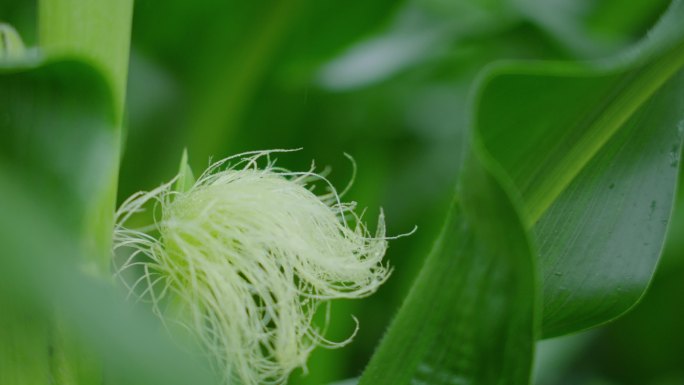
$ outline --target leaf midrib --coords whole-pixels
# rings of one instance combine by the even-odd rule
[[[619,87],[623,89],[616,98],[605,106],[603,112],[596,117],[577,144],[553,168],[552,174],[558,177],[549,177],[540,179],[539,187],[530,191],[525,198],[525,214],[524,222],[527,228],[531,228],[590,161],[635,113],[680,69],[684,66],[684,41],[669,52],[649,64],[642,67],[634,72],[630,71],[626,72],[622,79],[631,78],[625,85],[621,80]]]

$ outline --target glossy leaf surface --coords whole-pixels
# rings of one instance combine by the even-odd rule
[[[682,122],[684,115],[681,68],[684,63],[684,32],[679,24],[684,8],[678,1],[646,40],[617,59],[594,64],[564,63],[516,63],[499,65],[484,74],[474,99],[472,130],[475,159],[494,163],[487,167],[466,167],[458,196],[463,208],[451,216],[431,255],[360,383],[395,383],[516,384],[530,381],[520,374],[530,369],[520,342],[515,357],[502,358],[510,338],[538,338],[530,316],[528,333],[510,329],[506,335],[490,331],[489,319],[514,327],[524,311],[533,316],[535,297],[543,302],[540,324],[546,337],[588,328],[617,317],[636,303],[649,283],[662,248],[676,185]],[[537,259],[542,280],[537,287],[526,287],[527,303],[521,298],[520,286],[510,286],[504,296],[487,290],[487,285],[497,280],[494,271],[474,280],[483,265],[509,271],[511,282],[534,282],[531,262],[525,264],[513,242],[529,235],[540,248],[529,260]],[[477,311],[462,311],[460,306],[474,289],[479,296]],[[501,247],[496,264],[483,251],[490,247]],[[484,222],[499,230],[480,233]],[[453,282],[436,279],[441,273],[453,277]],[[510,208],[493,213],[505,200]],[[461,236],[474,233],[471,246]],[[495,377],[477,376],[484,368]],[[487,351],[493,342],[499,345],[499,351]],[[512,260],[518,265],[514,270],[505,270]],[[522,307],[509,308],[506,301],[513,301]],[[453,265],[440,265],[438,255]],[[489,189],[483,188],[482,180],[489,180]],[[495,170],[497,178],[492,178],[489,170]],[[510,312],[502,319],[504,308]]]
[[[535,270],[533,266],[533,256],[525,231],[513,206],[503,189],[477,159],[472,158],[465,167],[458,201],[454,203],[442,232],[404,304],[361,379],[360,384],[407,384],[411,383],[444,384],[526,384],[529,380],[536,330]]]
[[[544,304],[543,336],[553,336],[583,329],[603,323],[618,316],[636,303],[648,285],[660,255],[672,209],[681,140],[681,123],[684,118],[683,77],[676,74],[684,62],[684,33],[679,21],[684,14],[684,6],[678,1],[644,42],[613,62],[600,63],[594,66],[565,64],[521,64],[504,65],[490,72],[484,79],[477,106],[476,128],[484,147],[506,171],[523,200],[527,225],[534,233],[538,245]]]

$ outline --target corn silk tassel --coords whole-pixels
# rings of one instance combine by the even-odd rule
[[[118,210],[114,239],[114,262],[116,274],[126,286],[131,297],[148,302],[167,327],[172,323],[181,326],[197,339],[227,383],[258,384],[278,384],[286,382],[291,371],[298,367],[306,371],[306,358],[316,346],[334,348],[348,344],[353,336],[341,342],[328,341],[324,336],[329,316],[329,300],[370,296],[388,277],[390,270],[382,261],[387,247],[383,214],[379,217],[376,235],[371,235],[355,211],[355,203],[342,203],[339,195],[325,177],[315,173],[313,167],[307,172],[292,172],[276,166],[270,155],[284,149],[240,154],[214,163],[194,183],[192,179],[182,187],[187,177],[184,167],[175,179],[152,191],[137,193],[124,202]],[[155,218],[152,225],[135,228],[127,227],[135,215],[146,210]],[[325,304],[325,325],[319,328],[313,325],[313,318],[321,304]],[[328,187],[323,195],[314,194],[313,183],[322,183]]]

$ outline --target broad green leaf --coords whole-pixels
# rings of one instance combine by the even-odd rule
[[[74,119],[97,119],[90,132],[87,122],[82,122],[72,129],[65,125],[61,129],[67,138],[81,134],[84,139],[79,150],[87,153],[91,158],[85,164],[81,158],[79,166],[91,168],[81,175],[78,169],[69,170],[72,180],[71,186],[88,186],[93,190],[86,195],[93,203],[87,206],[83,214],[86,219],[81,238],[88,243],[85,253],[91,257],[105,256],[89,263],[98,264],[97,273],[105,275],[109,273],[108,259],[111,246],[111,233],[118,181],[118,174],[128,68],[133,4],[133,0],[106,1],[50,0],[39,0],[37,11],[40,52],[48,57],[67,56],[87,63],[95,69],[100,77],[97,97],[109,99],[105,101],[97,99],[93,104],[86,102],[80,107],[65,108],[65,116]],[[46,129],[51,129],[47,122],[41,121],[34,124],[41,132],[34,138],[38,141],[49,140],[50,135]],[[76,143],[67,141],[50,145],[62,152],[69,152]],[[43,109],[48,108],[48,101],[36,100],[37,117],[44,117]],[[19,79],[16,92],[20,95],[26,88],[30,94],[35,87],[31,84],[23,85]],[[106,134],[107,138],[93,139],[104,132],[98,124],[106,124],[110,129]],[[56,158],[45,157],[43,161],[54,162]],[[18,116],[17,123],[22,125],[24,117]],[[27,131],[21,127],[15,127],[16,132]],[[98,83],[86,82],[84,88]],[[98,175],[99,180],[89,180],[94,175]],[[55,79],[69,79],[57,75]],[[17,103],[25,103],[20,96]],[[87,145],[83,145],[88,139],[93,140]],[[57,109],[52,114],[59,114],[61,110]],[[76,92],[84,93],[85,89]]]
[[[684,63],[684,5],[677,0],[658,25],[641,44],[614,61],[590,65],[555,63],[516,63],[499,66],[485,75],[476,102],[475,128],[484,148],[505,170],[523,201],[525,223],[534,233],[538,244],[544,303],[543,336],[552,336],[590,327],[617,317],[636,302],[647,286],[661,251],[671,210],[676,181],[681,134],[678,130],[684,117],[683,89],[684,79],[678,72]]]
[[[104,360],[107,383],[118,384],[162,385],[217,384],[209,370],[199,363],[193,355],[181,351],[180,347],[168,340],[157,323],[137,312],[123,300],[123,296],[102,280],[84,275],[77,262],[83,259],[79,233],[73,231],[59,214],[68,212],[68,208],[56,206],[59,202],[47,199],[39,183],[0,163],[0,238],[3,247],[2,264],[0,271],[0,303],[20,304],[22,312],[18,314],[38,324],[22,323],[25,330],[45,332],[45,326],[39,321],[52,318],[55,309],[60,313],[63,326]],[[37,356],[13,356],[13,370],[31,374],[42,367]],[[51,382],[35,380],[26,384],[43,384]],[[24,333],[23,337],[33,335],[35,339],[41,339],[39,334]],[[52,380],[61,378],[60,373],[56,373]],[[48,346],[42,345],[47,357]],[[36,340],[25,339],[28,345]],[[2,320],[7,309],[3,307]],[[39,346],[40,340],[31,346]]]
[[[74,255],[66,262],[79,265],[81,270],[109,281],[109,245],[112,229],[107,220],[112,218],[113,202],[109,198],[116,182],[118,135],[110,88],[102,76],[89,65],[73,60],[53,60],[44,62],[32,56],[0,69],[0,107],[4,118],[0,124],[0,163],[18,177],[14,185],[26,180],[36,192],[36,200],[48,207],[47,217],[59,218],[59,224],[76,237],[82,259],[76,260]],[[64,339],[64,330],[57,326],[57,318],[45,315],[37,318],[43,329],[16,333],[17,338],[27,335],[41,335],[44,339],[33,338],[28,346],[34,346],[37,351],[52,351],[51,356],[24,354],[35,358],[28,368],[16,365],[14,375],[42,371],[35,368],[40,361],[50,369],[49,377],[62,384],[100,382],[102,376],[92,352],[82,350],[77,342]],[[7,322],[20,331],[24,326],[16,319],[32,317],[19,304],[10,308]],[[10,211],[3,211],[3,218],[8,224],[18,219]],[[19,356],[24,345],[4,346]],[[51,288],[37,281],[38,289],[50,292]],[[34,237],[43,234],[28,231],[24,237]],[[3,185],[0,189],[11,188]]]
[[[77,61],[67,60],[42,62],[28,58],[23,65],[0,68],[0,104],[4,118],[0,123],[0,161],[38,184],[45,197],[63,209],[60,213],[67,225],[82,235],[83,248],[92,254],[88,269],[101,273],[108,271],[109,259],[108,240],[111,235],[111,225],[107,231],[96,225],[112,215],[113,203],[106,200],[116,181],[118,138],[112,100],[109,87],[101,76],[90,66]],[[104,204],[108,210],[102,210]]]
[[[39,0],[38,14],[39,24],[39,42],[42,50],[52,55],[77,55],[84,60],[87,60],[103,74],[112,91],[117,124],[121,125],[123,119],[124,101],[126,91],[133,6],[133,0],[104,1],[58,0]]]
[[[50,57],[72,55],[72,59],[43,61],[36,57],[36,51],[13,53],[13,61],[5,64],[0,72],[0,105],[6,119],[0,128],[4,155],[2,161],[14,172],[44,190],[39,199],[47,201],[47,207],[54,210],[48,214],[76,235],[81,260],[75,261],[83,271],[109,281],[109,258],[118,172],[119,150],[128,59],[132,0],[116,1],[77,2],[69,0],[40,0],[38,4],[40,44],[40,54]],[[58,306],[54,315],[44,317],[49,332],[42,342],[42,350],[49,349],[50,382],[65,384],[102,383],[103,370],[99,355],[93,353],[89,342],[79,331],[69,329],[64,320],[74,316]],[[15,373],[32,372],[33,368],[16,365]],[[16,314],[23,314],[21,307],[15,307]]]
[[[474,241],[473,249],[463,255],[455,244],[438,243],[436,254],[431,255],[360,383],[370,383],[527,383],[528,379],[518,375],[529,368],[528,362],[507,357],[507,370],[499,370],[497,354],[484,354],[494,339],[500,342],[500,353],[507,351],[498,334],[490,332],[491,339],[476,340],[477,332],[462,325],[474,320],[481,330],[488,330],[490,320],[513,327],[520,318],[492,318],[490,303],[501,298],[470,280],[492,260],[474,250],[478,247],[503,247],[496,266],[506,270],[506,261],[522,262],[511,243],[532,233],[540,246],[545,328],[546,335],[580,329],[615,317],[635,302],[647,283],[660,250],[658,242],[647,256],[632,243],[662,240],[674,190],[679,143],[677,125],[682,111],[678,89],[678,72],[684,58],[680,50],[682,5],[677,2],[646,41],[614,62],[606,62],[593,66],[581,64],[547,63],[504,64],[485,74],[476,95],[473,128],[475,154],[488,162],[488,170],[497,170],[499,196],[485,193],[477,181],[489,174],[481,168],[466,167],[460,193],[462,230],[477,233],[478,221],[491,221],[498,230]],[[538,294],[533,271],[525,274],[522,263],[511,277],[528,283],[529,317],[534,314],[534,299]],[[636,253],[642,252],[639,263],[615,264],[614,254],[600,242],[616,247],[631,241],[634,254],[627,258],[634,262]],[[606,221],[593,219],[594,228],[574,217],[579,207],[566,207],[546,226],[540,225],[563,203],[582,206],[583,213],[603,215]],[[582,288],[558,286],[563,295],[549,295],[549,274],[556,278],[574,274]],[[605,184],[605,190],[617,190],[628,204],[593,192],[607,174],[625,186]],[[480,307],[471,313],[461,311],[457,297],[472,290],[478,293]],[[550,247],[575,253],[561,272],[546,253]],[[435,262],[442,249],[454,252],[451,264],[460,258],[462,271],[451,271]],[[632,209],[633,203],[648,199],[649,219]],[[568,309],[565,302],[573,291],[583,295],[590,291],[594,299],[580,298]],[[591,187],[589,194],[567,197],[575,183]],[[446,237],[454,221],[452,217],[439,241],[448,240],[458,245],[459,236]],[[511,288],[508,300],[524,308],[527,303]],[[510,205],[508,213],[486,214],[504,202]],[[579,250],[600,253],[577,261]],[[518,338],[538,338],[532,326],[530,334],[518,331]],[[483,366],[496,375],[491,378],[477,376]],[[572,223],[571,230],[553,228],[557,223]],[[450,317],[461,326],[453,330],[445,320]],[[585,228],[592,238],[576,237],[576,233]],[[585,250],[571,243],[593,241]],[[454,281],[441,281],[442,274],[450,274]],[[452,298],[435,297],[434,293],[448,293]],[[444,302],[453,307],[449,312],[441,310]],[[612,211],[606,201],[622,208]],[[560,313],[560,323],[551,323]],[[521,208],[520,218],[513,206]],[[605,298],[617,290],[619,295]],[[526,356],[519,350],[516,357]]]
[[[3,308],[1,321],[12,338],[1,342],[2,378],[14,383],[41,384],[54,380],[61,384],[102,382],[103,373],[115,383],[162,384],[215,383],[206,370],[183,354],[160,334],[160,327],[152,321],[131,313],[131,309],[115,291],[108,274],[110,254],[107,244],[110,235],[113,229],[92,226],[113,211],[110,191],[116,178],[118,146],[118,128],[109,85],[95,68],[77,60],[41,60],[26,58],[23,64],[0,69],[0,103],[3,118],[0,122],[0,240],[3,246],[0,274],[0,303],[12,305]]]
[[[482,166],[475,157],[465,166],[459,198],[453,205],[443,230],[409,294],[361,379],[360,384],[406,384],[413,383],[436,384],[528,384],[536,331],[536,283],[533,257],[525,230],[514,207],[507,195],[487,169]]]
[[[661,253],[673,205],[680,151],[682,123],[684,119],[684,73],[680,73],[639,110],[587,165],[547,211],[535,227],[544,273],[545,312],[544,329],[546,335],[555,335],[593,326],[620,315],[636,303],[650,281]]]

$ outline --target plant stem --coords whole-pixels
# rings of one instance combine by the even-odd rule
[[[115,139],[112,144],[115,148],[106,152],[110,158],[102,160],[107,164],[107,177],[95,196],[90,198],[86,215],[83,219],[82,246],[88,260],[83,261],[84,269],[105,280],[110,278],[110,259],[117,185],[129,56],[133,0],[39,0],[38,33],[40,46],[47,57],[64,56],[86,61],[99,70],[111,88],[114,116],[110,116]],[[49,339],[52,350],[50,370],[52,381],[61,385],[103,383],[102,363],[89,348],[75,339],[73,331],[66,328],[58,314],[52,326],[52,335]]]
[[[108,277],[112,230],[114,223],[113,215],[116,201],[120,147],[129,58],[130,40],[133,6],[133,0],[40,0],[38,14],[38,32],[40,48],[49,56],[72,56],[80,60],[85,60],[101,71],[111,88],[115,115],[113,119],[117,148],[112,151],[113,159],[107,160],[111,166],[108,184],[102,187],[101,193],[94,197],[83,224],[84,231],[83,238],[85,255],[92,256],[91,260],[86,261],[85,269],[90,271],[101,277]]]
[[[133,0],[41,0],[39,4],[39,40],[41,48],[51,54],[74,54],[89,60],[102,71],[110,83],[114,97],[118,123],[122,122],[124,101],[128,69]]]

